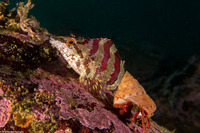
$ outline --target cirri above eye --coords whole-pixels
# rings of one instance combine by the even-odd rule
[[[73,38],[68,38],[67,43],[69,46],[72,46],[76,44],[76,40]]]

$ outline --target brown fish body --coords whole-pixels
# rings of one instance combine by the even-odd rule
[[[88,87],[89,91],[95,94],[95,96],[105,98],[105,91],[110,90],[115,90],[119,84],[124,74],[124,66],[123,62],[120,58],[118,51],[115,46],[112,40],[106,38],[84,39],[77,39],[70,37],[56,38],[52,38],[52,36],[50,39],[50,43],[57,48],[69,65],[72,68],[80,75],[79,79],[81,83]]]

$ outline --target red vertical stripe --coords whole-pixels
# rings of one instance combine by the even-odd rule
[[[108,60],[110,59],[110,48],[113,44],[114,43],[110,40],[109,40],[104,44],[103,48],[104,46],[104,54],[103,59],[101,63],[101,68],[100,66],[99,72],[104,71],[107,67]]]
[[[99,43],[101,39],[95,39],[93,40],[92,49],[91,48],[90,52],[89,56],[91,56],[95,54],[99,48]]]
[[[111,74],[111,78],[109,80],[106,84],[109,85],[113,84],[117,79],[120,71],[120,57],[118,51],[116,51],[114,55],[115,55],[115,59],[114,68],[115,69],[113,73]]]

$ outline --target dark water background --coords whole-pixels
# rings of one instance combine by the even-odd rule
[[[32,0],[32,3],[35,3],[35,7],[29,13],[36,17],[42,27],[46,28],[50,33],[58,35],[69,35],[71,32],[77,36],[83,36],[87,38],[95,38],[104,37],[112,39],[116,45],[123,59],[126,60],[127,69],[133,73],[136,71],[135,66],[143,68],[142,70],[152,67],[151,71],[158,64],[163,70],[161,74],[165,74],[170,73],[184,66],[188,60],[193,55],[200,55],[200,0]],[[14,0],[14,4],[20,0]],[[12,1],[10,7],[14,6]],[[142,77],[140,72],[139,78],[143,78]],[[151,63],[155,61],[156,63]]]
[[[35,3],[35,7],[31,10],[31,14],[35,16],[40,22],[42,27],[45,27],[51,33],[62,35],[67,35],[72,32],[76,35],[85,36],[91,38],[105,37],[110,38],[116,42],[117,47],[130,47],[127,45],[134,45],[131,41],[141,45],[143,44],[147,47],[157,47],[160,49],[160,53],[165,53],[170,54],[179,59],[187,58],[195,53],[199,53],[200,47],[200,9],[200,1],[196,0],[55,0],[32,0],[32,3]],[[13,0],[17,2],[21,0]]]
[[[166,50],[176,56],[181,56],[178,58],[186,58],[195,53],[199,52],[200,48],[200,25],[200,1],[196,0],[55,0],[32,0],[37,5],[32,10],[32,14],[41,22],[41,26],[45,27],[51,32],[60,33],[63,35],[70,32],[87,36],[91,38],[104,37],[110,38],[119,43],[116,44],[120,45],[129,42],[146,42],[157,47],[166,48],[161,50],[166,51]],[[126,48],[130,46],[122,46]]]
[[[147,56],[152,56],[158,60],[163,60],[167,63],[164,69],[171,69],[165,72],[171,71],[185,64],[189,57],[200,52],[200,5],[200,1],[196,0],[55,0],[34,0],[31,2],[35,3],[35,7],[30,12],[41,22],[41,26],[47,28],[49,32],[59,35],[68,35],[73,32],[77,36],[82,36],[90,38],[97,38],[102,37],[111,38],[124,56],[123,59],[132,58],[133,54],[123,54],[128,52],[132,53],[138,51],[138,49]],[[127,67],[130,72],[132,67]]]

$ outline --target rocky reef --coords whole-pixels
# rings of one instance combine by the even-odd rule
[[[40,27],[39,22],[32,16],[28,15],[29,10],[33,8],[34,5],[28,0],[27,4],[23,2],[18,3],[16,8],[9,10],[6,7],[8,1],[0,2],[0,131],[13,131],[36,132],[85,132],[136,132],[138,133],[143,132],[142,129],[141,121],[136,121],[133,126],[129,126],[130,121],[129,120],[132,116],[131,110],[130,112],[120,117],[118,110],[104,103],[89,93],[86,88],[79,83],[79,75],[72,69],[68,68],[68,64],[59,53],[58,50],[49,43],[49,39],[52,35],[45,29]],[[165,132],[169,132],[168,130],[151,121],[151,127],[145,132],[153,132],[158,133]]]
[[[189,132],[198,133],[200,130],[200,121],[199,116],[200,106],[200,88],[199,90],[200,82],[200,58],[198,55],[194,55],[189,59],[187,64],[183,67],[168,75],[162,76],[148,82],[146,82],[146,85],[151,87],[152,92],[157,92],[152,94],[153,97],[157,97],[158,101],[155,101],[158,107],[157,113],[155,117],[153,118],[155,119],[161,123],[164,123],[168,128],[178,130],[175,132]]]

